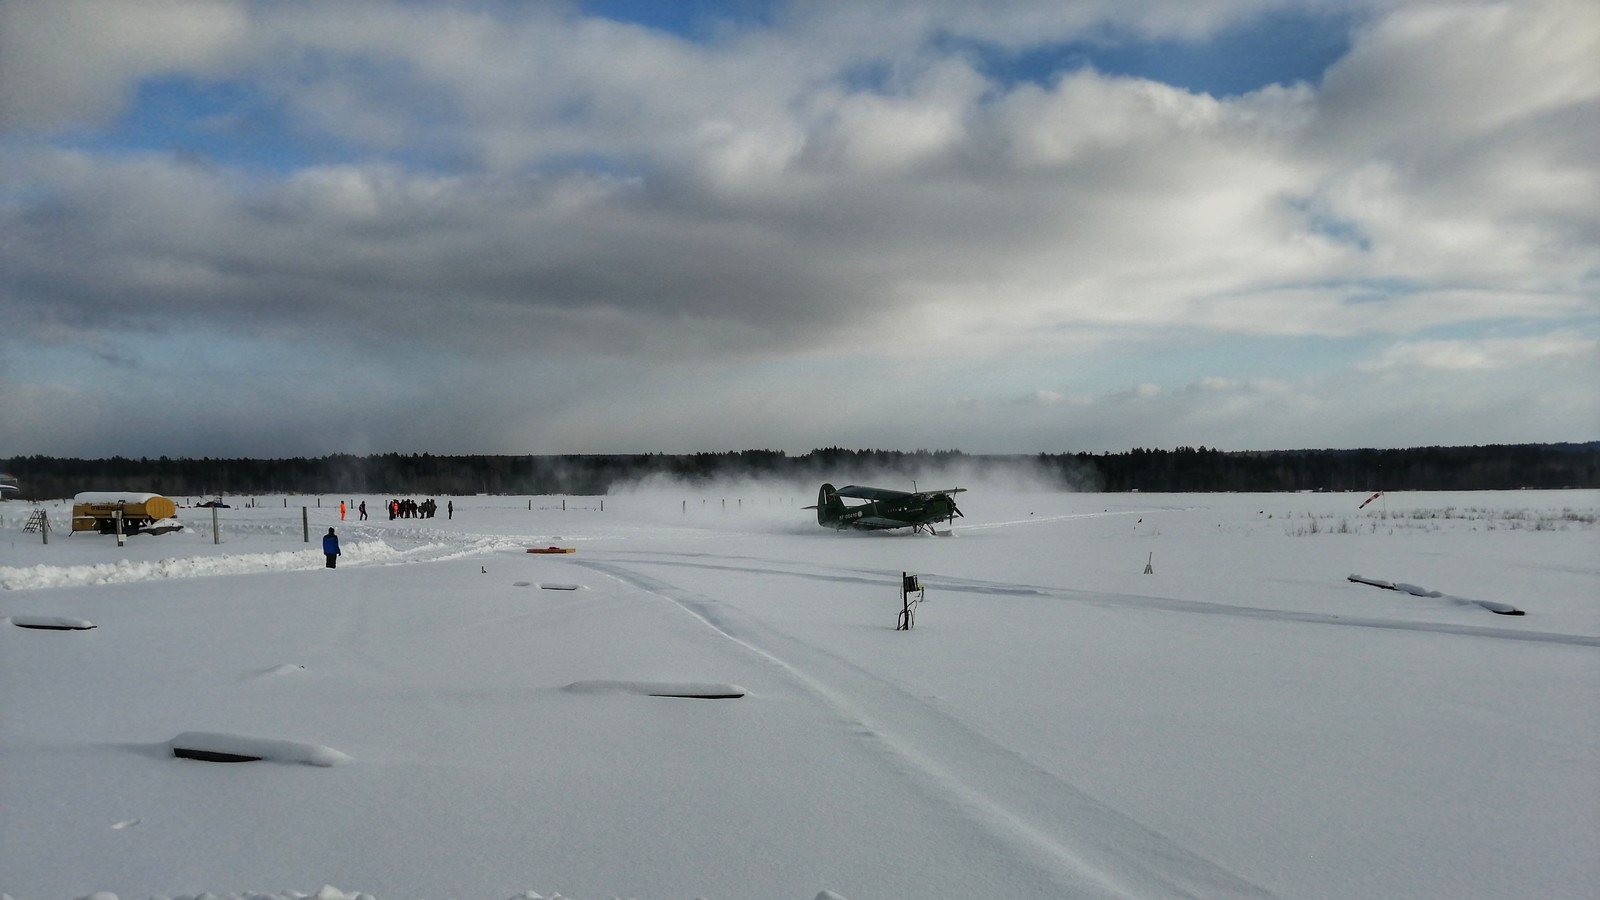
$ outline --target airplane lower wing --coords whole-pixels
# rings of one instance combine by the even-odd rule
[[[912,523],[907,521],[891,519],[883,517],[864,517],[852,520],[848,523],[849,527],[865,529],[889,529],[910,527]]]

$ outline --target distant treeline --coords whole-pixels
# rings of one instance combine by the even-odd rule
[[[1028,484],[1091,491],[1128,492],[1485,490],[1600,487],[1600,442],[1578,443],[1340,450],[1234,451],[1186,447],[1095,454],[973,455],[955,451],[905,451],[818,449],[796,457],[772,449],[690,454],[471,456],[421,454],[341,455],[289,459],[137,458],[80,459],[39,456],[6,458],[0,465],[19,479],[22,499],[63,499],[85,490],[147,491],[174,497],[292,493],[397,496],[437,496],[478,494],[603,495],[615,488],[652,480],[701,486],[721,481],[778,480],[801,486],[827,481],[910,488],[912,479],[922,478],[924,488],[953,487],[943,479],[1016,479]]]

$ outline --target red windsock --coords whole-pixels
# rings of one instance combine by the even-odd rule
[[[1382,491],[1374,493],[1361,504],[1358,508],[1358,510],[1363,508],[1374,500],[1378,499],[1382,495]]]

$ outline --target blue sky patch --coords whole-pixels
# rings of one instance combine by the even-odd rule
[[[714,40],[730,29],[738,30],[769,25],[777,5],[769,0],[628,0],[580,0],[579,7],[586,15],[639,25],[678,36],[687,40],[702,42]]]
[[[181,76],[151,78],[142,83],[120,122],[113,128],[64,142],[68,145],[91,152],[110,155],[169,154],[202,163],[285,172],[308,164],[345,162],[359,158],[360,154],[353,148],[326,136],[310,136],[290,125],[280,102],[246,80],[203,81]]]
[[[1204,41],[1151,41],[1125,34],[1108,34],[1102,38],[1031,48],[1020,52],[1004,50],[961,39],[949,39],[945,45],[974,53],[986,75],[1007,83],[1027,81],[1050,87],[1060,76],[1088,68],[1110,75],[1141,78],[1221,98],[1237,96],[1271,85],[1287,85],[1299,82],[1319,83],[1325,71],[1348,51],[1355,20],[1353,13],[1317,14],[1312,11],[1287,9],[1272,12],[1219,33]]]

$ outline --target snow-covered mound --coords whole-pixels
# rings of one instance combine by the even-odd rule
[[[288,740],[261,738],[235,734],[212,732],[184,732],[171,739],[168,744],[175,755],[193,759],[234,762],[256,760],[302,763],[315,766],[328,767],[344,764],[351,759],[348,755],[325,746]]]
[[[162,495],[148,492],[116,491],[86,491],[75,494],[74,503],[79,504],[113,504],[122,503],[130,505],[140,504],[156,499],[164,499]]]
[[[734,684],[701,682],[669,682],[610,680],[591,680],[571,683],[564,689],[574,693],[627,693],[653,697],[719,699],[731,699],[743,697],[748,692],[743,688]]]
[[[25,628],[47,630],[88,630],[96,627],[93,623],[87,620],[72,617],[58,616],[28,615],[13,615],[7,618],[14,625]]]
[[[1510,604],[1498,601],[1478,600],[1451,596],[1440,591],[1405,582],[1393,582],[1352,574],[1347,580],[1417,597],[1446,599],[1458,604],[1475,605],[1500,615],[1523,616],[1525,612]]]
[[[324,886],[315,894],[302,894],[296,890],[287,890],[281,894],[198,894],[181,894],[171,897],[150,898],[150,900],[379,900],[378,897],[353,890],[349,894],[332,886]],[[515,895],[508,900],[575,900],[559,894],[539,894],[533,890],[523,890],[522,894]],[[95,894],[86,894],[76,900],[118,900],[117,895],[102,891]],[[829,890],[823,890],[812,900],[849,900]],[[0,900],[13,900],[10,894],[0,894]]]

